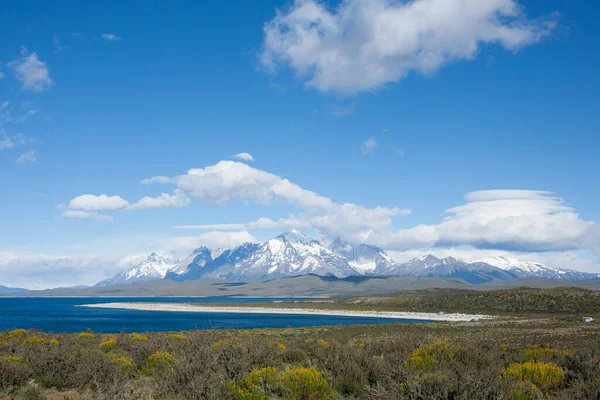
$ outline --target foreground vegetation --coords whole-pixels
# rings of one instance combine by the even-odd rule
[[[554,319],[452,324],[403,324],[251,330],[195,331],[188,332],[108,335],[89,332],[74,334],[53,334],[21,330],[0,333],[0,399],[307,399],[547,399],[600,398],[600,326],[595,323],[567,322]]]

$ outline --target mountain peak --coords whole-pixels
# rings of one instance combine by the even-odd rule
[[[169,262],[174,260],[174,258],[168,253],[164,251],[155,251],[150,254],[147,259],[146,262],[162,262],[164,261]]]
[[[293,229],[282,234],[275,238],[276,239],[284,241],[293,244],[309,244],[313,242],[313,239],[310,238],[303,233],[297,230]]]
[[[436,263],[440,261],[438,258],[430,254],[427,255],[420,258],[421,260],[422,261],[428,264],[431,263]]]

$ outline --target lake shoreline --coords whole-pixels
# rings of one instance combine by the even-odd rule
[[[126,302],[116,302],[112,303],[104,303],[79,305],[80,307],[114,309],[124,309],[140,311],[190,312],[197,313],[228,313],[251,314],[274,314],[340,316],[395,319],[408,320],[418,320],[442,322],[463,322],[477,320],[489,320],[494,318],[493,316],[477,314],[409,312],[375,311],[330,310],[307,308],[287,308],[257,307],[247,306],[243,307],[229,306],[207,306],[187,304],[168,303]]]

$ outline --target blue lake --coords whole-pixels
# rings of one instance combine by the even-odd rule
[[[181,302],[240,303],[272,301],[285,299],[270,299],[226,298],[221,297],[207,298],[153,298],[0,298],[0,330],[10,330],[19,328],[40,330],[55,333],[84,331],[89,329],[95,332],[110,333],[156,331],[174,331],[200,329],[229,329],[276,328],[310,326],[397,323],[412,323],[425,321],[405,320],[396,320],[381,318],[301,315],[261,314],[169,312],[155,311],[143,311],[78,307],[83,304],[118,302]]]

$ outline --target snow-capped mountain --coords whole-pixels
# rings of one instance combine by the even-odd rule
[[[485,263],[499,268],[503,270],[508,271],[520,277],[536,277],[550,279],[581,280],[599,279],[600,275],[587,273],[566,269],[551,267],[540,263],[523,261],[512,258],[500,256],[494,257],[484,257],[468,262],[475,263]]]
[[[503,270],[495,266],[481,262],[467,262],[451,257],[444,258],[440,259],[432,255],[428,255],[424,257],[414,259],[406,263],[399,265],[394,269],[390,271],[390,274],[402,276],[459,278],[469,283],[482,283],[497,280],[507,280],[519,278],[509,271]]]
[[[342,278],[352,275],[357,275],[357,271],[353,269],[345,258],[336,254],[324,247],[318,242],[297,231],[290,231],[260,244],[244,244],[234,249],[223,252],[220,256],[198,268],[190,270],[186,273],[180,275],[176,280],[187,280],[203,278],[213,278],[231,280],[273,279],[284,277],[309,274],[314,274],[323,276],[330,275]]]
[[[162,279],[166,276],[167,272],[178,265],[178,261],[166,252],[154,252],[143,262],[136,266],[126,271],[120,273],[111,278],[98,283],[96,286],[107,286],[126,283],[130,283]]]
[[[185,274],[198,274],[204,266],[219,257],[226,250],[221,248],[215,250],[211,250],[204,246],[202,247],[195,249],[192,253],[173,268],[167,272],[166,277],[168,279],[178,280],[177,277]]]
[[[311,274],[343,278],[351,276],[400,276],[457,278],[475,284],[499,280],[510,280],[527,277],[533,277],[549,279],[582,280],[600,279],[600,275],[550,267],[537,263],[521,261],[505,257],[486,257],[474,260],[462,260],[451,257],[441,258],[429,255],[402,263],[397,263],[379,247],[365,244],[353,245],[337,237],[328,247],[322,241],[313,240],[300,232],[293,230],[262,243],[246,243],[233,249],[212,250],[201,246],[180,262],[163,252],[152,253],[148,259],[139,265],[112,278],[99,283],[98,286],[104,286],[167,278],[179,282],[208,278],[234,281],[267,280],[293,276]]]
[[[332,252],[347,259],[350,266],[357,272],[362,275],[389,275],[397,266],[390,256],[385,253],[382,249],[376,246],[362,244],[355,247],[347,242],[343,242],[338,236],[329,247]]]

